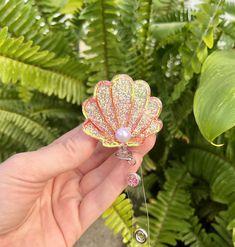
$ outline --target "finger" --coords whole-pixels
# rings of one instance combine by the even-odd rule
[[[94,169],[104,162],[107,158],[113,154],[118,149],[114,148],[109,148],[103,147],[102,143],[99,142],[95,150],[89,159],[88,159],[75,170],[77,170],[83,174],[87,174],[90,171]]]
[[[92,170],[85,175],[84,176],[81,181],[79,186],[83,196],[84,195],[85,195],[97,187],[108,175],[118,164],[119,160],[118,159],[115,155],[111,155],[110,157],[99,166],[95,169]],[[132,152],[138,153],[142,156],[144,156],[153,146],[155,142],[156,138],[155,134],[154,136],[149,136],[142,145],[133,149],[132,147]],[[126,167],[127,169],[129,165],[126,161]]]
[[[143,157],[143,153],[140,148],[138,153],[133,154],[136,161],[136,165],[134,166],[127,165],[125,160],[119,160],[110,172],[96,188],[91,191],[85,196],[80,205],[80,218],[82,226],[84,230],[98,218],[112,203],[120,193],[124,190],[127,185],[127,175],[132,172],[136,172],[141,164]],[[152,149],[153,143],[148,146]]]
[[[3,163],[4,169],[8,169],[8,170],[12,175],[16,175],[29,180],[34,181],[45,181],[66,171],[73,169],[81,164],[91,156],[95,149],[97,145],[97,141],[84,133],[81,128],[80,128],[77,134],[52,145],[43,148],[36,151],[18,154],[7,160],[4,165]]]
[[[58,144],[58,143],[66,141],[66,140],[72,138],[70,137],[76,136],[78,135],[82,128],[82,125],[79,125],[79,126],[75,128],[64,134],[52,142],[50,145]]]
[[[89,171],[93,169],[99,165],[105,160],[113,153],[114,153],[116,149],[114,148],[105,148],[99,141],[94,152],[89,159],[79,166],[79,168],[74,171],[78,171],[80,173],[85,174]],[[79,126],[70,131],[66,133],[62,136],[57,139],[52,143],[49,145],[54,145],[65,141],[70,138],[77,135],[80,131],[82,127],[82,125],[79,125]]]

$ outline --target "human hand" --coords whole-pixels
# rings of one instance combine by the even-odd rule
[[[147,138],[143,145],[132,149],[133,155],[137,162],[135,166],[131,166],[125,161],[119,160],[114,155],[116,149],[105,148],[96,140],[83,133],[81,127],[78,127],[64,135],[49,145],[36,151],[17,154],[2,163],[0,167],[0,242],[1,247],[26,247],[30,246],[39,247],[71,247],[75,242],[84,232],[112,203],[115,199],[124,189],[127,185],[126,177],[129,173],[137,171],[142,161],[142,157],[152,148],[155,142],[155,136],[151,136]]]

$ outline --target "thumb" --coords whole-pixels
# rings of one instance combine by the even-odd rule
[[[98,141],[90,137],[83,132],[81,127],[79,127],[78,131],[74,132],[74,135],[69,134],[66,134],[51,144],[47,146],[36,151],[28,152],[17,154],[13,156],[2,164],[0,171],[3,169],[7,170],[7,173],[26,180],[31,181],[35,181],[39,182],[46,181],[53,177],[58,175],[66,171],[73,169],[83,163],[87,159],[88,159],[95,149]]]

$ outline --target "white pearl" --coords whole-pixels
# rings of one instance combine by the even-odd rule
[[[115,134],[116,139],[121,143],[126,143],[131,137],[131,131],[129,127],[122,127],[118,129]]]

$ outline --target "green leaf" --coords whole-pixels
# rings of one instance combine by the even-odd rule
[[[126,196],[124,193],[119,196],[111,206],[104,212],[102,216],[105,220],[105,225],[107,226],[116,234],[121,232],[123,238],[123,242],[126,243],[130,241],[131,241],[133,233],[134,228],[133,225],[134,221],[133,206],[130,200],[131,199],[126,198]]]
[[[206,58],[207,58],[208,54],[207,45],[206,47],[203,43],[201,46],[197,48],[197,56],[200,62],[203,63]]]
[[[182,29],[186,24],[186,22],[173,22],[169,23],[157,23],[152,26],[152,31],[156,38],[160,40],[164,39],[170,35],[171,35]]]
[[[215,52],[207,58],[203,66],[201,75],[200,84],[196,92],[194,99],[194,113],[197,123],[202,134],[209,142],[213,142],[216,138],[224,132],[235,126],[235,73],[234,69],[235,65],[235,50],[225,51]]]
[[[200,73],[201,68],[201,64],[197,57],[195,55],[192,60],[192,67],[195,73],[198,73],[196,74]]]
[[[211,49],[213,47],[214,43],[214,40],[213,33],[214,35],[213,28],[210,28],[206,34],[203,38],[203,40],[207,46],[207,47]]]
[[[68,0],[66,4],[61,8],[61,13],[68,14],[73,14],[76,10],[81,8],[83,3],[83,0]]]

